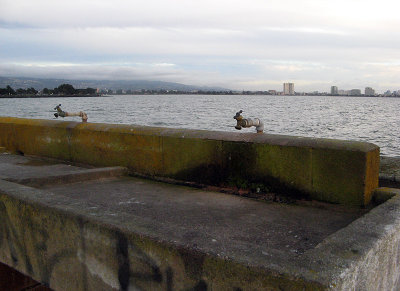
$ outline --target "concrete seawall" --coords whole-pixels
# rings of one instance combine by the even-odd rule
[[[0,118],[0,273],[0,278],[10,277],[7,269],[11,268],[30,277],[24,284],[42,284],[56,290],[314,290],[398,290],[400,285],[398,266],[400,259],[400,189],[378,188],[379,148],[369,143],[249,133],[231,133],[101,124],[10,118]],[[164,183],[127,175],[129,173],[216,185],[258,186],[287,195],[300,194],[329,203],[295,199],[290,203],[267,202],[213,191]],[[0,288],[9,288],[14,282],[11,278],[8,283],[0,284]]]
[[[174,179],[221,186],[228,185],[242,187],[253,185],[261,185],[271,191],[302,194],[318,200],[355,206],[366,206],[371,200],[373,190],[378,187],[379,165],[379,149],[376,145],[359,142],[251,133],[235,133],[133,126],[129,125],[95,124],[60,121],[25,119],[1,117],[0,122],[0,145],[11,151],[32,155],[36,155],[98,166],[126,166],[130,171],[144,175],[166,177]]]

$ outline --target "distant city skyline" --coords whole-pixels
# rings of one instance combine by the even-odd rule
[[[162,92],[166,93],[175,91],[191,93],[202,92],[219,92],[223,94],[231,92],[235,94],[257,94],[257,92],[261,94],[278,95],[306,95],[361,96],[400,96],[400,90],[387,90],[382,92],[378,92],[373,88],[368,86],[363,89],[356,88],[350,89],[344,89],[334,85],[330,87],[330,91],[326,90],[320,91],[316,90],[308,91],[301,91],[295,90],[295,84],[291,82],[286,82],[282,84],[283,86],[282,90],[277,90],[266,88],[259,90],[234,90],[230,88],[200,86],[178,83],[157,81],[135,80],[104,80],[60,79],[46,78],[4,77],[0,76],[0,88],[5,88],[9,86],[15,90],[20,89],[36,89],[40,92],[43,88],[52,89],[66,83],[71,84],[78,89],[95,88],[99,92],[115,92],[113,93],[139,92],[143,90]]]
[[[173,0],[169,1],[153,0],[100,0],[96,1],[80,0],[0,0],[0,76],[102,80],[154,80],[202,86],[221,87],[237,90],[282,90],[282,84],[288,80],[294,83],[298,92],[329,92],[331,86],[350,89],[370,87],[377,92],[400,90],[400,18],[398,14],[399,2],[392,0],[373,1],[369,0],[307,0],[303,1],[287,0],[255,1],[233,0],[203,1]]]

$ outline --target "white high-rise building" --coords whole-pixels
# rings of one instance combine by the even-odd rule
[[[294,83],[284,83],[283,86],[283,91],[284,95],[294,95]]]

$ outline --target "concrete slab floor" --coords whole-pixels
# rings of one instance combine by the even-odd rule
[[[356,212],[350,212],[346,213],[309,207],[257,201],[227,194],[205,191],[182,186],[171,185],[130,177],[106,180],[100,182],[94,181],[56,186],[45,187],[46,190],[68,197],[77,203],[86,205],[85,215],[105,219],[110,223],[117,223],[142,234],[162,240],[172,242],[209,253],[213,253],[219,256],[245,260],[252,263],[257,262],[270,261],[275,254],[297,256],[314,247],[330,234],[344,227],[360,215]]]

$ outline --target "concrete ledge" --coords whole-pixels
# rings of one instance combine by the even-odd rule
[[[7,154],[0,154],[0,178],[4,180],[35,187],[42,187],[46,185],[53,185],[70,183],[123,176],[128,174],[128,169],[121,167],[89,168],[60,162],[61,161],[38,157]]]
[[[373,201],[378,205],[383,203],[395,196],[399,196],[400,198],[400,189],[397,189],[385,187],[380,187],[376,189],[375,189],[373,193]]]
[[[0,121],[0,145],[12,151],[26,154],[42,156],[100,166],[125,166],[131,171],[150,176],[159,176],[214,185],[228,184],[239,187],[246,187],[259,184],[271,191],[306,194],[318,200],[355,206],[363,206],[370,202],[373,190],[378,186],[379,162],[379,149],[376,145],[360,142],[248,133],[235,133],[133,126],[127,125],[98,124],[12,118],[2,117]]]
[[[128,174],[128,170],[123,167],[107,167],[105,168],[99,168],[82,170],[78,172],[74,171],[69,172],[65,172],[61,174],[57,174],[40,177],[18,178],[5,178],[4,180],[28,186],[35,187],[42,187],[48,185],[53,185],[79,182],[91,180],[95,180],[105,178],[109,178],[122,176]]]
[[[322,243],[309,253],[310,267],[311,270],[319,269],[317,276],[323,281],[330,282],[329,289],[338,290],[398,290],[400,283],[400,274],[398,271],[398,263],[400,259],[400,252],[398,251],[400,247],[400,198],[398,189],[382,189],[390,199],[373,209],[368,213],[353,222],[348,226],[330,236]],[[313,274],[311,278],[316,277]]]

